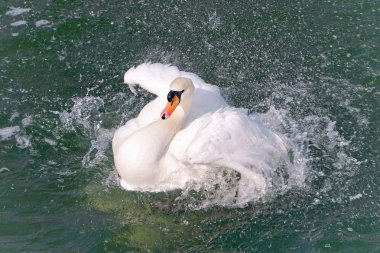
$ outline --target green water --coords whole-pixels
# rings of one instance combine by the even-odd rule
[[[250,252],[380,252],[380,171],[380,112],[380,1],[332,1],[78,1],[72,0],[6,1],[0,3],[0,252]],[[125,70],[146,61],[169,63],[200,76],[210,83],[218,85],[231,106],[248,108],[250,113],[267,115],[269,127],[287,137],[292,145],[301,171],[307,177],[301,185],[276,194],[271,194],[259,201],[240,205],[218,201],[225,192],[205,194],[189,191],[158,193],[129,192],[119,188],[114,170],[110,140],[115,129],[136,115],[153,96],[142,93],[135,98],[122,82]],[[12,17],[11,7],[31,8]]]

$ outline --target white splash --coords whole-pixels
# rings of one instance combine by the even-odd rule
[[[25,135],[21,135],[17,134],[15,137],[17,145],[17,147],[22,148],[20,149],[24,149],[32,146],[31,144],[30,137]]]
[[[35,26],[38,27],[45,26],[49,26],[51,24],[50,21],[46,20],[39,20],[35,22]]]
[[[54,140],[48,138],[44,138],[44,141],[50,145],[52,146],[56,146],[57,144],[58,143]]]
[[[105,152],[108,147],[113,136],[114,129],[104,129],[100,128],[97,132],[97,135],[95,140],[91,140],[91,146],[89,150],[85,155],[82,160],[82,165],[85,167],[91,167],[97,165],[106,160],[108,160],[108,158],[105,154]]]
[[[352,196],[349,196],[349,200],[351,201],[359,199],[363,197],[364,196],[360,193],[357,194]]]
[[[20,126],[11,126],[13,127],[8,127],[0,129],[0,141],[9,140],[13,137],[16,142],[16,146],[22,149],[24,149],[31,146],[30,136],[24,135],[23,136]]]
[[[14,120],[19,117],[20,117],[20,113],[16,112],[14,112],[9,120],[9,122],[13,122],[13,120]]]
[[[105,153],[113,136],[114,129],[110,129],[102,128],[102,117],[104,116],[102,112],[100,112],[104,106],[104,102],[102,98],[87,95],[87,96],[80,98],[73,98],[74,105],[69,109],[61,112],[52,112],[58,115],[62,124],[63,129],[70,131],[78,131],[80,128],[91,140],[91,146],[86,154],[82,157],[82,166],[86,168],[92,167],[100,164],[109,158]],[[56,145],[55,141],[46,138],[43,140],[51,145]]]
[[[15,22],[14,22],[10,24],[11,26],[16,27],[24,25],[25,25],[28,23],[24,20],[20,20]]]
[[[8,172],[11,170],[7,169],[9,168],[4,167],[0,168],[0,173],[3,172]]]
[[[24,13],[28,12],[32,9],[30,8],[26,8],[14,7],[10,7],[10,10],[5,13],[6,15],[15,16],[20,15]]]
[[[220,17],[218,17],[216,11],[215,11],[211,14],[210,14],[208,18],[209,18],[208,21],[210,28],[213,30],[217,29],[221,24],[222,23]]]
[[[88,96],[81,98],[77,98],[71,99],[74,103],[70,111],[54,112],[54,113],[58,114],[63,125],[65,129],[75,130],[75,126],[82,126],[85,131],[92,132],[96,129],[96,123],[95,123],[100,116],[99,109],[104,106],[104,100],[98,97]]]
[[[287,142],[293,158],[291,163],[279,164],[277,168],[273,168],[273,173],[265,177],[266,187],[262,188],[258,187],[252,179],[234,171],[221,169],[206,173],[201,179],[196,182],[189,183],[184,189],[182,195],[176,200],[189,202],[188,208],[201,209],[213,206],[233,206],[242,207],[249,203],[257,201],[265,201],[282,194],[295,187],[302,188],[306,187],[305,181],[309,174],[309,169],[307,165],[309,160],[306,147],[306,140],[308,137],[299,133],[298,124],[290,118],[289,113],[285,110],[277,110],[272,107],[268,112],[261,114],[253,114],[251,117],[261,122]],[[200,193],[194,200],[194,192]],[[281,134],[287,128],[287,133]]]
[[[18,126],[14,126],[10,127],[7,127],[0,129],[0,140],[7,140],[11,138],[11,137],[15,135],[19,132],[20,132],[20,127]]]
[[[25,127],[26,127],[32,124],[33,118],[32,116],[28,116],[24,118],[21,120],[21,123],[24,128]]]

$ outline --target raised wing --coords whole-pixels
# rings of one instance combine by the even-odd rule
[[[169,91],[171,82],[176,78],[180,76],[190,78],[193,82],[195,89],[192,108],[185,124],[186,125],[208,112],[213,112],[223,107],[227,106],[227,104],[221,95],[218,87],[207,83],[197,75],[189,72],[181,71],[175,66],[160,64],[162,63],[145,63],[135,67],[133,67],[126,72],[124,76],[124,82],[129,85],[130,90],[136,95],[135,85],[138,85],[144,89],[160,97],[166,98],[166,96]],[[161,106],[158,110],[162,110]]]
[[[124,82],[129,85],[130,90],[136,95],[135,85],[138,85],[149,92],[154,94],[158,96],[166,96],[169,90],[170,84],[175,78],[180,76],[180,72],[177,67],[163,64],[159,63],[145,63],[136,67],[132,67],[125,73],[124,78]]]

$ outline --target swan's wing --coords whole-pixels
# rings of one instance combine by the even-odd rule
[[[136,67],[132,67],[125,73],[124,78],[124,82],[129,85],[130,88],[133,93],[137,93],[136,92],[133,86],[138,85],[148,91],[158,96],[162,96],[166,97],[170,87],[171,82],[178,77],[186,77],[191,79],[197,91],[197,90],[201,90],[205,92],[209,95],[211,94],[218,97],[224,101],[220,95],[220,91],[218,87],[207,83],[201,78],[197,75],[189,72],[181,71],[175,66],[167,65],[159,63],[143,63]]]
[[[195,91],[193,97],[193,104],[189,114],[185,123],[185,127],[192,123],[192,122],[200,117],[205,114],[214,112],[222,108],[227,106],[226,102],[220,94],[218,88],[216,93],[207,89],[195,89]]]
[[[162,96],[166,97],[170,87],[171,82],[176,78],[180,76],[180,72],[177,67],[163,64],[159,63],[144,63],[138,66],[130,68],[124,75],[124,82],[129,85],[130,90],[136,95],[136,92],[134,87],[137,83],[141,87],[149,92],[154,94],[158,96]]]
[[[275,163],[281,158],[287,158],[287,150],[286,145],[283,140],[260,123],[247,116],[245,111],[240,109],[224,108],[213,113],[207,114],[192,123],[186,128],[179,132],[173,140],[169,148],[168,152],[177,159],[186,164],[203,164],[220,167],[226,167],[234,169],[256,181],[258,177],[269,176],[274,169]]]
[[[153,119],[157,119],[161,110],[165,104],[167,94],[170,88],[171,82],[176,78],[181,76],[186,77],[191,79],[195,87],[193,98],[193,105],[184,126],[186,126],[194,120],[207,113],[215,111],[223,107],[227,106],[227,104],[221,95],[218,87],[207,83],[201,78],[195,74],[189,72],[181,71],[176,67],[159,63],[145,63],[135,67],[133,67],[126,72],[124,76],[124,82],[129,85],[130,90],[136,95],[136,92],[134,88],[136,84],[148,91],[156,95],[163,100],[160,100],[160,105],[157,100],[154,104],[146,106],[140,114],[139,119],[140,122],[143,126],[145,121],[149,123]]]
[[[207,83],[201,78],[195,74],[189,72],[181,71],[181,76],[191,79],[195,87],[193,98],[193,104],[191,110],[185,123],[185,127],[196,119],[207,113],[214,112],[224,107],[228,106],[227,103],[221,95],[219,87]]]

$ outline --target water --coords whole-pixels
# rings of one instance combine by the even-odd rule
[[[207,252],[380,252],[379,130],[380,84],[379,79],[380,1],[247,1],[238,4],[225,1],[56,1],[42,0],[38,1],[1,1],[0,9],[0,252],[97,252],[154,251]],[[298,170],[303,179],[292,187],[276,192],[256,201],[237,204],[234,198],[224,200],[229,186],[204,192],[191,190],[157,193],[128,192],[120,188],[114,170],[110,142],[115,129],[136,115],[153,96],[144,93],[134,96],[122,82],[125,70],[146,61],[170,63],[184,70],[196,73],[210,83],[218,85],[231,106],[248,108],[251,115],[261,118],[269,128],[291,141]]]

